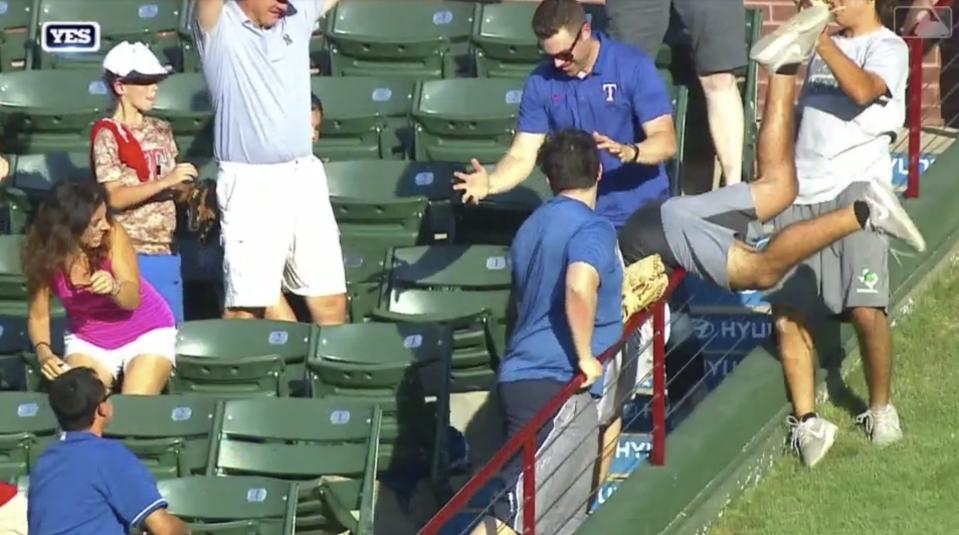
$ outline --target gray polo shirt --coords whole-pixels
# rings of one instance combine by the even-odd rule
[[[246,16],[234,0],[228,0],[216,25],[208,32],[204,31],[196,20],[193,25],[194,35],[202,62],[202,70],[215,107],[214,154],[218,161],[258,164],[269,164],[287,162],[312,155],[309,50],[311,36],[326,0],[291,0],[289,13],[270,29],[260,28]]]

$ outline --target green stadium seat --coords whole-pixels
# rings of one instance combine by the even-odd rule
[[[413,113],[415,133],[415,158],[422,161],[468,162],[473,157],[485,163],[495,163],[506,151],[513,138],[523,87],[521,79],[479,79],[429,80],[417,85],[413,103]]]
[[[522,223],[540,205],[553,197],[546,178],[538,167],[535,167],[529,177],[517,187],[507,192],[489,196],[477,204],[462,204],[460,195],[456,195],[453,205],[454,223],[454,242],[462,244],[484,244],[509,245]],[[492,173],[495,169],[495,165],[487,165],[487,170]]]
[[[193,534],[254,533],[260,535],[290,535],[294,534],[298,487],[296,483],[263,477],[241,476],[228,477],[195,476],[158,481],[158,490],[168,503],[168,512],[187,522]]]
[[[370,533],[372,528],[375,484],[382,412],[376,405],[356,400],[334,400],[275,398],[226,401],[208,475],[228,476],[239,475],[263,476],[305,482],[299,496],[312,498],[301,502],[297,516],[297,533],[323,522],[334,522],[354,533]],[[311,502],[317,497],[325,509],[318,513]]]
[[[223,397],[268,396],[285,396],[292,392],[297,393],[302,387],[306,358],[311,352],[314,325],[309,324],[267,320],[245,320],[212,319],[186,322],[179,327],[177,346],[177,365],[170,390],[180,393],[206,394]]]
[[[105,431],[105,436],[122,440],[158,479],[183,477],[205,473],[214,426],[214,419],[218,402],[214,397],[172,395],[150,396],[115,395],[111,397],[114,407],[114,414]]]
[[[408,79],[365,76],[333,77],[329,76],[314,76],[311,83],[313,92],[323,101],[324,114],[319,141],[314,146],[314,152],[324,161],[358,159],[408,159],[412,143],[412,131],[409,121],[414,81]]]
[[[21,476],[27,475],[43,448],[57,437],[58,423],[49,405],[46,394],[17,392],[0,392],[0,481],[12,481]]]
[[[400,76],[423,79],[432,78],[449,78],[468,73],[468,47],[474,7],[470,2],[439,2],[427,0],[379,0],[362,2],[341,2],[327,17],[326,35],[330,53],[332,73],[336,76],[371,75],[376,76]]]
[[[4,125],[4,149],[18,153],[41,153],[62,151],[89,152],[89,132],[93,122],[106,114],[111,102],[110,90],[103,81],[101,71],[79,70],[75,71],[25,71],[0,74],[0,120]]]
[[[508,247],[485,245],[433,245],[394,249],[390,259],[390,278],[383,288],[379,306],[371,313],[374,319],[385,321],[444,323],[453,328],[453,352],[452,357],[453,391],[473,389],[477,384],[465,385],[455,379],[460,371],[486,371],[486,379],[491,379],[492,369],[505,350],[511,316],[511,277]]]
[[[31,54],[27,46],[34,15],[35,0],[5,0],[6,9],[0,14],[0,72],[5,72],[28,69],[31,67]]]
[[[369,322],[326,327],[321,329],[315,353],[306,361],[314,397],[344,399],[355,398],[378,404],[383,412],[380,452],[380,466],[389,467],[401,465],[411,457],[422,458],[429,456],[434,467],[440,468],[440,459],[435,457],[444,451],[448,421],[449,375],[447,370],[451,356],[451,329],[442,325]],[[426,396],[436,396],[435,407],[426,403]]]
[[[213,157],[213,104],[202,73],[191,72],[171,75],[160,84],[153,110],[151,114],[169,122],[176,139],[181,158]]]
[[[81,152],[51,152],[39,154],[24,154],[17,156],[13,164],[11,182],[12,186],[24,192],[31,198],[36,198],[46,193],[60,182],[70,180],[86,181],[95,178],[90,163],[90,154],[88,150]]]
[[[531,28],[532,16],[538,4],[528,2],[516,2],[512,3],[488,4],[481,5],[473,25],[471,39],[474,46],[473,52],[478,76],[494,78],[525,78],[544,58],[537,39]]]
[[[103,58],[114,45],[125,40],[132,42],[138,41],[146,43],[166,66],[176,72],[183,70],[179,39],[180,18],[184,7],[183,0],[151,0],[147,3],[140,0],[100,0],[81,2],[74,0],[37,0],[37,40],[34,45],[38,54],[40,68],[47,69],[100,67]],[[42,51],[39,46],[40,30],[46,22],[69,22],[74,21],[95,21],[99,23],[101,34],[101,45],[98,52],[86,53],[55,53]]]

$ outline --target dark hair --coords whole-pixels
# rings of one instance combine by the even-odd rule
[[[587,20],[584,8],[575,0],[543,0],[535,10],[532,20],[532,29],[539,40],[549,39],[565,27],[571,34],[576,32]]]
[[[78,431],[88,429],[92,426],[98,407],[106,398],[107,390],[93,369],[88,367],[75,367],[56,377],[50,384],[48,388],[48,397],[50,405],[63,431]]]
[[[595,141],[592,136],[584,131],[575,129],[566,129],[558,132],[546,140],[538,152],[538,163],[542,171],[547,177],[554,195],[565,190],[590,188],[596,184],[600,166],[600,157]]]
[[[322,115],[324,112],[323,105],[321,99],[315,94],[311,94],[311,100],[312,106],[311,111],[319,111]]]
[[[875,8],[882,24],[886,27],[898,33],[899,29],[894,27],[896,22],[895,19],[895,11],[898,4],[898,0],[875,0]]]
[[[51,283],[56,273],[69,271],[66,261],[80,246],[80,238],[88,227],[97,209],[106,202],[106,192],[101,184],[88,180],[67,180],[56,185],[40,206],[24,241],[22,253],[22,266],[27,279],[28,290],[31,295],[40,288]],[[104,240],[96,250],[86,250],[92,266],[98,266],[109,252],[109,240]],[[109,209],[106,216],[110,222]]]

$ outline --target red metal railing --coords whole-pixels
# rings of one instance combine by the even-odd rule
[[[919,196],[920,178],[920,159],[923,148],[921,141],[922,127],[923,61],[925,54],[925,43],[923,38],[917,36],[915,27],[904,37],[909,47],[910,53],[910,73],[908,87],[908,97],[909,112],[907,120],[909,132],[909,155],[908,178],[905,196],[909,198],[915,198]],[[938,0],[933,8],[949,8],[954,4],[953,0]],[[942,69],[946,68],[958,58],[950,58],[949,63],[943,62]],[[948,94],[942,96],[943,101],[956,89],[952,88]]]
[[[523,497],[523,535],[534,535],[536,516],[535,509],[536,487],[535,469],[538,431],[548,423],[572,395],[580,389],[584,379],[583,374],[577,374],[556,397],[549,402],[486,463],[436,514],[420,531],[420,535],[436,535],[489,481],[495,477],[514,456],[522,451]],[[686,274],[683,270],[677,269],[672,274],[663,298],[648,309],[635,314],[626,321],[623,337],[597,357],[604,364],[621,350],[634,332],[638,330],[652,313],[654,329],[653,350],[653,398],[652,402],[653,434],[651,460],[654,464],[662,465],[665,459],[666,416],[665,325],[666,302]]]

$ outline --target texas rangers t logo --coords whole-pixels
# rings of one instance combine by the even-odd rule
[[[605,83],[602,85],[602,89],[606,96],[606,102],[614,102],[614,95],[617,88],[617,84],[613,83]]]

